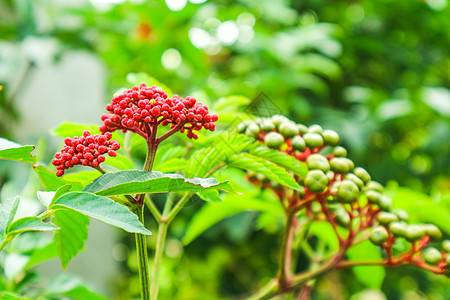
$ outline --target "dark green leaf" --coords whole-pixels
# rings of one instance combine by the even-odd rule
[[[137,170],[126,170],[111,173],[107,173],[98,178],[92,183],[87,186],[83,191],[105,196],[116,195],[151,193],[184,192],[196,192],[208,189],[219,189],[234,192],[233,188],[226,182],[220,183],[214,178],[199,178],[187,179],[178,174],[165,174],[157,171],[149,172]]]
[[[29,145],[25,146],[21,145],[0,137],[0,159],[13,160],[30,163],[36,163],[36,157],[30,154],[34,150],[34,146]]]
[[[122,229],[129,232],[146,234],[151,236],[151,232],[146,229],[138,219],[138,217],[126,207],[113,201],[112,199],[86,192],[70,192],[57,199],[51,207],[53,210],[62,207],[69,208],[92,218],[96,219]]]
[[[54,221],[56,225],[60,227],[60,230],[56,231],[54,235],[54,244],[62,266],[65,269],[70,260],[83,248],[88,235],[88,230],[89,218],[82,214],[72,210],[63,209],[55,211],[54,216]]]

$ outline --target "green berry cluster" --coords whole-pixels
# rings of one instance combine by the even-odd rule
[[[438,273],[445,273],[450,262],[449,256],[450,241],[445,241],[442,246],[443,252],[433,248],[425,248],[429,241],[435,241],[442,238],[442,234],[436,226],[431,224],[407,225],[408,214],[402,210],[393,210],[392,200],[383,193],[383,186],[372,179],[370,175],[364,168],[355,166],[354,162],[347,157],[347,150],[339,145],[340,137],[334,130],[323,129],[320,125],[315,124],[310,126],[296,123],[282,115],[275,115],[270,118],[259,118],[244,121],[238,125],[238,132],[253,138],[267,147],[287,154],[304,163],[309,170],[304,177],[292,174],[295,179],[305,190],[294,192],[276,182],[270,180],[259,174],[251,172],[247,174],[250,181],[264,188],[271,188],[276,192],[286,211],[293,210],[297,213],[305,207],[307,216],[319,220],[327,220],[334,227],[343,227],[348,231],[347,236],[340,236],[336,229],[340,243],[346,247],[352,246],[353,238],[363,231],[370,231],[369,240],[374,244],[386,250],[391,265],[409,263],[425,268],[424,261],[435,266],[429,270]],[[397,238],[402,238],[411,243],[413,251],[399,258],[392,257],[392,247]]]

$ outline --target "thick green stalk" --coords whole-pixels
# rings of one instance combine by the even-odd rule
[[[172,207],[173,201],[173,194],[169,194],[166,201],[161,219],[159,224],[157,240],[155,253],[153,267],[151,283],[151,299],[156,300],[158,296],[159,288],[160,271],[161,269],[163,255],[165,244],[169,223],[167,218],[169,214]]]
[[[136,233],[135,235],[136,245],[138,258],[139,272],[140,284],[141,300],[150,300],[150,294],[149,271],[147,251],[146,236],[142,234]],[[138,216],[140,221],[144,224],[144,207],[140,206],[134,208],[134,213]]]

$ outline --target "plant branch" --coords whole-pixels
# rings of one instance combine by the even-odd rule
[[[156,300],[158,296],[159,288],[159,283],[160,273],[163,255],[168,228],[169,224],[167,221],[167,217],[172,207],[173,201],[173,193],[168,194],[161,219],[159,224],[157,240],[155,253],[151,283],[151,299]]]
[[[167,132],[162,135],[155,140],[159,143],[160,143],[167,138],[176,132],[183,128],[183,127],[187,122],[187,120],[183,122],[181,122]]]
[[[183,196],[178,202],[172,210],[168,215],[166,220],[167,224],[170,224],[176,216],[181,210],[184,206],[189,200],[191,196],[191,194],[190,192],[186,192]]]
[[[136,245],[137,251],[139,270],[140,285],[141,299],[144,300],[150,300],[150,291],[149,276],[148,271],[149,271],[147,251],[146,237],[142,234],[136,233],[135,234]],[[144,224],[144,208],[141,206],[136,206],[133,210],[136,215],[138,215],[140,221]]]
[[[281,243],[280,255],[279,264],[278,278],[281,286],[285,285],[288,278],[291,274],[291,258],[292,246],[293,228],[294,230],[293,222],[295,217],[295,213],[289,210],[286,219],[286,224],[284,228]]]

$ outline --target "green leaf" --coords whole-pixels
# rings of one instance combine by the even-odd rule
[[[229,159],[230,162],[230,166],[243,169],[250,170],[263,175],[270,179],[275,181],[283,185],[291,188],[297,190],[301,190],[302,188],[289,174],[286,170],[282,168],[271,162],[259,157],[246,153],[240,153],[235,155]]]
[[[186,176],[190,178],[195,177],[203,177],[220,164],[223,163],[231,157],[247,148],[251,143],[253,141],[244,135],[236,134],[229,135],[228,133],[223,133],[223,134],[207,140],[207,145],[214,145],[214,147],[209,147],[207,146],[198,150],[193,153],[187,162],[185,169]]]
[[[204,190],[206,191],[201,191],[196,194],[203,200],[209,202],[222,202],[222,200],[219,195],[219,192],[216,190]]]
[[[58,127],[54,128],[50,131],[53,135],[65,138],[66,137],[82,136],[84,131],[87,130],[92,134],[100,134],[99,125],[89,124],[84,124],[68,122],[62,122]],[[119,142],[122,146],[123,142],[123,137],[117,132],[112,132],[113,136],[112,139]]]
[[[60,259],[63,269],[65,269],[72,258],[77,255],[79,251],[83,248],[88,235],[89,218],[78,212],[71,210],[64,209],[55,211],[54,216],[54,221],[56,225],[60,227],[60,230],[56,231],[54,235],[54,243],[56,252]]]
[[[381,289],[381,287],[385,277],[385,270],[383,266],[357,266],[353,268],[353,272],[360,282],[370,288],[377,289]],[[358,261],[360,260],[381,261],[382,257],[379,249],[368,241],[365,241],[351,247],[347,252],[347,256],[350,260],[354,260]]]
[[[1,296],[0,299],[7,300],[22,300],[31,299],[21,296],[21,295],[10,292],[1,292],[0,295]]]
[[[29,163],[36,163],[36,157],[31,154],[35,147],[30,145],[25,146],[21,145],[0,137],[0,159],[13,160]]]
[[[50,231],[55,230],[60,228],[51,223],[46,223],[42,221],[39,217],[32,216],[28,217],[21,218],[15,221],[9,225],[6,231],[6,237],[13,237],[18,234],[23,232],[36,231]]]
[[[154,170],[155,170],[165,173],[175,172],[184,169],[186,165],[187,161],[184,159],[179,158],[175,158],[166,161],[162,163],[155,167],[154,166]]]
[[[339,241],[330,223],[328,222],[313,222],[310,227],[310,233],[315,236],[320,240],[324,242],[327,246],[329,251],[327,252],[332,253],[338,250],[339,248]]]
[[[83,300],[87,299],[92,300],[107,300],[103,297],[94,292],[84,285],[84,283],[79,279],[75,277],[66,274],[62,274],[53,279],[47,286],[45,291],[45,295],[49,297],[58,297],[64,296],[70,299],[77,300]]]
[[[156,168],[163,164],[172,159],[180,158],[184,155],[186,154],[186,148],[181,146],[175,146],[172,144],[166,144],[168,145],[160,146],[158,149],[155,159],[154,164],[154,168]]]
[[[34,169],[38,175],[46,191],[55,191],[62,186],[69,184],[71,184],[73,190],[81,190],[84,186],[78,182],[76,182],[68,181],[62,178],[57,176],[54,172],[49,171],[49,170],[42,166],[33,166]]]
[[[105,196],[131,194],[154,193],[181,192],[196,192],[208,189],[220,189],[231,192],[234,192],[233,188],[226,182],[220,183],[214,178],[199,178],[187,179],[178,174],[166,174],[156,171],[149,172],[137,170],[124,170],[105,174],[96,179],[93,183],[89,184],[83,191]]]
[[[228,194],[221,204],[210,202],[206,203],[195,215],[188,226],[188,228],[182,240],[183,244],[187,245],[205,231],[220,221],[226,218],[244,211],[252,211],[269,212],[276,215],[282,215],[283,213],[282,207],[276,202],[271,202],[267,201],[267,197],[260,194],[251,196],[245,195]]]
[[[45,246],[35,250],[30,256],[28,261],[24,269],[28,269],[37,265],[43,262],[58,256],[56,249],[55,243],[51,242],[46,245]]]
[[[52,209],[56,209],[60,207],[63,207],[71,209],[93,218],[122,229],[129,232],[135,233],[139,233],[147,235],[151,235],[151,232],[146,229],[138,219],[137,215],[132,212],[126,207],[113,201],[112,199],[86,192],[69,192],[56,200],[52,206]]]
[[[16,214],[19,203],[20,200],[18,196],[17,197],[7,200],[6,203],[0,205],[0,233],[1,235],[5,235],[5,233],[8,227],[12,222]]]
[[[229,96],[220,98],[217,102],[214,103],[214,107],[216,111],[223,111],[228,109],[229,111],[230,107],[233,107],[244,106],[248,105],[251,101],[250,99],[244,96],[238,95],[231,95]]]
[[[133,162],[127,157],[123,155],[119,155],[119,154],[115,157],[113,157],[107,156],[105,161],[104,163],[120,170],[130,169],[134,169],[135,167]]]
[[[47,192],[43,191],[38,191],[37,194],[38,199],[42,205],[46,207],[47,208],[51,205],[53,201],[60,197],[62,195],[70,191],[71,187],[70,183],[60,187],[56,192],[54,191]]]
[[[81,172],[66,174],[68,175],[64,175],[64,180],[68,181],[69,182],[76,182],[80,183],[83,187],[90,183],[100,176],[102,175],[97,171],[81,171]]]
[[[285,168],[290,171],[303,178],[307,175],[308,169],[305,163],[299,161],[293,157],[283,152],[271,149],[258,143],[260,145],[254,149],[250,150],[251,154],[257,157],[265,159]]]

